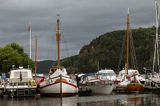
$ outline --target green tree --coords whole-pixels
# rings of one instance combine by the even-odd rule
[[[11,65],[15,65],[15,68],[18,68],[19,66],[28,67],[28,64],[32,69],[33,67],[33,63],[31,59],[29,59],[28,55],[24,53],[23,48],[19,46],[19,45],[15,43],[12,43],[7,45],[3,48],[0,48],[0,71],[3,72],[7,72],[11,70],[9,69],[13,66]]]

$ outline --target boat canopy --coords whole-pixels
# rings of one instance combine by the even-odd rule
[[[67,75],[66,70],[67,69],[62,69],[58,68],[54,73],[50,75],[50,79],[51,78],[57,77],[61,75],[64,77],[68,77],[69,78],[71,76]]]
[[[128,76],[140,75],[138,71],[138,70],[133,69],[129,69],[128,72]],[[123,76],[125,76],[125,70],[121,70],[118,75],[119,78]]]
[[[98,73],[102,73],[115,74],[116,75],[114,71],[110,69],[102,69],[97,72]]]
[[[10,82],[27,82],[33,79],[32,76],[32,71],[30,69],[18,68],[20,69],[15,69],[11,70],[10,75],[10,79],[9,77]]]

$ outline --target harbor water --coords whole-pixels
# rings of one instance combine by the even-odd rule
[[[38,99],[30,97],[24,98],[0,98],[0,106],[160,106],[160,96],[157,94],[117,94],[115,95],[102,95],[92,96],[80,97],[76,96],[72,97],[65,97],[61,99],[60,98],[46,97],[42,97]]]

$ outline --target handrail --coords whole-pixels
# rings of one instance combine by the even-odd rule
[[[52,79],[57,78],[61,76],[65,78],[71,78],[69,77],[63,76],[61,75],[54,77],[51,78],[49,74],[49,79]]]

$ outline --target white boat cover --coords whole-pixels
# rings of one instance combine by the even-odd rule
[[[122,70],[120,71],[117,79],[121,81],[123,81],[119,83],[120,85],[128,85],[132,81],[134,80],[134,78],[139,82],[139,75],[140,75],[139,73],[138,70],[135,70],[135,69],[130,69],[128,70],[128,75],[126,75],[125,70]],[[125,77],[128,77],[128,78]],[[128,78],[130,78],[128,79]]]
[[[101,70],[100,70],[96,73],[99,75],[100,79],[104,80],[102,79],[107,80],[115,81],[116,79],[116,74],[113,70],[109,69],[103,69]]]
[[[64,69],[57,69],[54,73],[50,75],[50,79],[51,78],[57,77],[61,75],[64,77],[68,77],[69,78],[71,76],[67,75],[66,70],[67,69],[62,68]]]
[[[23,82],[27,82],[33,79],[32,75],[32,71],[29,69],[20,68],[18,69],[14,69],[10,71],[10,76],[9,81],[12,82],[19,82],[19,81]]]
[[[133,69],[129,69],[128,72],[128,76],[139,75],[139,74],[138,70]],[[120,77],[125,76],[125,70],[121,70],[118,75],[118,78],[122,78]]]
[[[113,70],[109,69],[102,69],[97,72],[98,73],[114,73],[115,75],[115,72]]]

